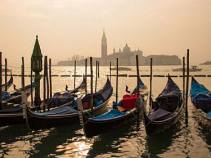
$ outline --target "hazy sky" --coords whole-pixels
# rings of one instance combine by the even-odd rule
[[[157,54],[176,54],[182,57],[185,53],[187,48],[190,48],[191,58],[192,63],[199,63],[207,60],[211,60],[211,0],[0,0],[0,49],[8,59],[10,65],[20,63],[22,55],[29,60],[31,55],[35,39],[35,35],[38,34],[43,53],[57,61],[68,58],[75,54],[90,56],[100,56],[100,44],[103,27],[105,30],[108,42],[108,49],[111,53],[113,48],[117,49],[124,46],[126,41],[132,50],[139,48],[144,51],[144,55]]]

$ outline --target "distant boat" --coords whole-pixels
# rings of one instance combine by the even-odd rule
[[[118,67],[119,72],[120,71],[131,71],[133,69],[126,67]],[[117,68],[116,67],[112,67],[114,68],[111,68],[111,70],[116,70]]]
[[[189,72],[195,72],[203,70],[202,69],[196,66],[191,66],[191,69],[190,67]],[[176,68],[174,69],[172,70],[174,71],[183,71],[183,68]],[[185,72],[187,70],[185,67]]]

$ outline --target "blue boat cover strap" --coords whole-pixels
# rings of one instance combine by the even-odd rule
[[[97,121],[108,120],[122,116],[126,113],[122,112],[121,112],[115,109],[111,109],[111,110],[101,115],[99,115],[93,118],[90,118],[90,120],[91,120]]]

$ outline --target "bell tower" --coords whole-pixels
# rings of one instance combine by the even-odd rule
[[[106,36],[104,31],[103,30],[103,35],[101,41],[101,58],[103,58],[107,57],[107,41]]]

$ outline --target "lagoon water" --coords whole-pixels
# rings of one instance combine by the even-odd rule
[[[86,157],[90,158],[95,157],[164,157],[196,157],[198,158],[211,157],[211,133],[206,131],[198,124],[194,108],[189,100],[188,108],[189,112],[188,120],[188,124],[185,124],[183,117],[178,124],[171,129],[161,134],[150,137],[146,135],[143,123],[140,123],[140,128],[137,128],[136,123],[116,129],[88,140],[83,134],[83,130],[77,125],[72,124],[62,127],[45,130],[33,131],[29,130],[26,125],[19,125],[0,127],[0,157],[15,157],[19,158],[26,157],[38,158],[49,157],[76,157],[74,158]],[[65,89],[65,85],[68,84],[69,88],[73,88],[73,78],[55,77],[53,79],[53,90],[54,92]],[[128,85],[132,89],[136,83],[136,78],[126,77],[119,77],[119,99],[125,94],[125,85]],[[153,80],[153,96],[156,97],[166,84],[167,78],[161,78],[155,77]],[[173,66],[156,66],[152,68],[154,74],[168,74],[173,75],[182,74],[182,72],[173,72],[172,70]],[[98,81],[98,89],[102,87],[106,80],[106,74],[109,74],[109,67],[100,67],[100,77]],[[52,67],[53,74],[73,74],[73,67]],[[211,77],[203,78],[198,76],[197,80],[211,89]],[[190,73],[193,74],[211,74],[211,67],[207,66],[202,66],[203,70],[200,72]],[[135,74],[136,70],[135,67],[131,67],[133,71],[120,71],[119,74]],[[149,74],[149,67],[140,67],[141,74]],[[182,78],[175,77],[174,80],[180,87],[182,90]],[[84,74],[84,67],[77,67],[77,74]],[[20,77],[14,77],[15,83],[19,88],[20,84]],[[149,78],[144,77],[142,79],[147,86],[149,86]],[[109,108],[115,99],[115,95],[113,95],[108,106]],[[82,78],[76,78],[76,86],[81,82]],[[115,91],[115,77],[112,77],[112,83]],[[13,73],[19,73],[19,69],[16,68]],[[26,83],[29,83],[29,78],[26,78]]]

